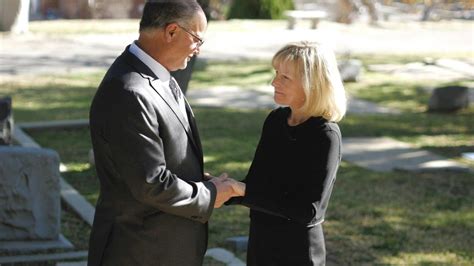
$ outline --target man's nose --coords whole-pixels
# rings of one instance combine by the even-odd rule
[[[195,56],[196,55],[199,55],[200,51],[200,46],[197,46],[194,51]]]

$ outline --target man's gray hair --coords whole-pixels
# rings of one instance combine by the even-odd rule
[[[195,17],[198,12],[203,12],[201,7],[196,0],[150,0],[146,2],[143,10],[143,14],[140,23],[140,31],[156,28],[163,28],[172,23],[177,23],[183,26],[189,27],[190,21]]]

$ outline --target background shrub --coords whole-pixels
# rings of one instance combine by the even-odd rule
[[[277,19],[283,17],[283,12],[286,10],[294,9],[294,5],[293,0],[234,0],[231,5],[228,16],[229,19],[236,18],[259,19]]]

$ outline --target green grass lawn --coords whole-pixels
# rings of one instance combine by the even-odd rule
[[[473,262],[473,242],[474,212],[471,199],[474,195],[472,178],[465,174],[454,173],[416,174],[400,172],[392,173],[375,173],[344,162],[341,167],[325,225],[326,230],[329,254],[342,264],[358,263],[377,264],[467,264]],[[241,178],[246,172],[252,158],[262,122],[267,112],[244,112],[235,110],[194,108],[200,125],[206,159],[206,170],[216,174],[226,170],[235,178]],[[94,173],[86,162],[89,147],[88,130],[81,130],[52,132],[37,132],[32,134],[38,142],[58,150],[64,161],[72,170],[63,175],[66,179],[93,203],[97,198],[97,183]],[[241,207],[225,207],[215,211],[211,220],[210,233],[210,247],[222,246],[227,237],[247,234],[248,220],[248,210]],[[73,146],[66,147],[59,141],[51,141],[52,137],[77,143]],[[85,231],[81,235],[87,234],[87,228],[81,228]],[[236,122],[239,126],[233,127]]]
[[[443,172],[426,174],[402,172],[378,173],[363,169],[344,162],[340,169],[325,224],[328,253],[331,259],[342,265],[376,264],[407,265],[474,265],[474,210],[472,202],[474,195],[474,179],[466,174]],[[429,94],[422,86],[444,85],[430,81],[422,82],[401,81],[388,75],[366,72],[363,79],[357,83],[346,84],[347,89],[352,95],[402,110],[400,115],[348,115],[340,124],[344,136],[388,136],[411,143],[416,146],[474,166],[471,162],[463,161],[460,157],[461,152],[474,151],[474,107],[452,114],[439,114],[427,113],[425,108]],[[0,82],[0,95],[13,95],[15,122],[87,118],[90,102],[103,72],[75,75],[38,77],[33,80]],[[205,156],[205,170],[215,174],[225,171],[239,180],[245,175],[253,156],[263,122],[269,110],[258,111],[194,107],[200,130]],[[88,129],[71,130],[31,131],[31,135],[40,145],[57,150],[69,170],[62,175],[92,203],[97,200],[98,184],[94,170],[88,163],[88,153],[91,148]],[[228,63],[208,62],[198,67],[194,74],[191,89],[230,85],[251,89],[255,86],[268,85],[272,75],[270,65],[264,62]],[[227,237],[247,234],[248,212],[246,208],[233,206],[216,209],[210,223],[210,247],[222,246]],[[81,249],[87,249],[87,239],[90,228],[66,210],[63,220],[63,233]],[[381,63],[370,57],[360,56],[374,63]],[[209,260],[206,265],[219,265]],[[381,62],[386,62],[388,58],[380,58]],[[473,81],[458,81],[464,84]]]

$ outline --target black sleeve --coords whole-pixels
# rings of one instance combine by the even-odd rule
[[[279,204],[282,213],[289,218],[306,224],[324,217],[328,202],[332,191],[341,157],[341,141],[339,132],[330,130],[325,132],[318,140],[320,142],[316,151],[309,151],[305,154],[313,154],[311,161],[306,163],[307,168],[301,173],[302,176],[295,177],[305,180],[304,184],[300,186],[294,187],[284,190],[281,196]]]
[[[250,208],[251,209],[287,219],[284,213],[281,212],[276,203],[277,189],[276,190],[277,184],[268,184],[263,183],[260,175],[260,169],[266,165],[264,154],[267,152],[267,135],[272,131],[271,127],[274,122],[276,117],[281,110],[281,108],[272,111],[267,118],[264,123],[261,136],[251,165],[245,179],[241,181],[246,183],[246,195],[243,197],[239,197],[231,198],[225,205],[239,204]],[[271,186],[275,185],[275,187]]]
[[[266,186],[257,182],[253,184],[248,184],[245,197],[239,197],[231,200],[228,204],[240,204],[261,212],[306,224],[324,217],[325,212],[336,176],[337,169],[339,165],[341,157],[341,140],[339,132],[329,130],[323,133],[319,138],[314,138],[318,143],[318,149],[300,153],[302,156],[309,156],[310,160],[303,164],[307,167],[302,171],[298,171],[297,179],[305,180],[304,184],[300,186]],[[265,148],[260,145],[256,153],[256,159],[260,149]],[[259,162],[254,160],[252,167]],[[249,171],[248,179],[252,171]],[[311,144],[306,147],[312,147]]]

